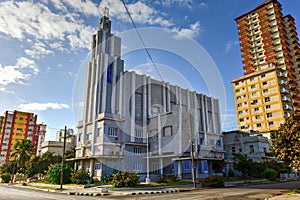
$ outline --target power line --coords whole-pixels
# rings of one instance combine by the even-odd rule
[[[137,27],[132,17],[131,18],[131,14],[130,14],[128,9],[124,1],[125,0],[122,0],[122,2],[130,19],[134,27],[134,28],[136,31],[140,40],[141,41],[144,48],[150,60],[159,76],[159,77],[161,80],[162,82],[163,80],[163,79],[153,59],[141,35],[137,28]]]

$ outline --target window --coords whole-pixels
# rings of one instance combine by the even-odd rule
[[[239,152],[242,153],[242,149],[240,147]]]
[[[138,138],[143,138],[143,131],[138,129],[135,129],[135,137]]]
[[[99,163],[95,163],[94,169],[96,170],[94,171],[97,171],[101,169],[101,164]]]
[[[269,122],[268,123],[269,127],[270,126],[274,125],[274,123],[275,122],[271,121]]]
[[[264,102],[269,102],[270,101],[270,97],[266,97],[264,100],[266,101]]]
[[[262,76],[261,74],[261,78],[265,78],[266,76],[264,73]]]
[[[138,154],[137,155],[141,154],[141,148],[139,147],[134,147],[134,154]]]
[[[256,125],[258,129],[259,128],[261,127],[261,126],[260,122],[259,124]]]
[[[254,92],[253,91],[252,96],[256,96],[257,94],[258,93]]]
[[[244,119],[242,118],[238,120],[241,122],[244,122]]]
[[[249,148],[249,152],[252,153],[254,152],[254,148],[253,145],[250,145]]]
[[[260,117],[261,116],[257,115],[256,114],[255,119],[260,119]]]
[[[262,53],[261,51],[258,55],[260,56],[264,54]]]
[[[102,134],[102,127],[101,127],[97,129],[97,137],[101,136]]]
[[[239,82],[236,82],[235,84],[236,86],[239,85]]]
[[[251,104],[252,105],[254,105],[258,103],[258,100],[253,100]]]
[[[82,134],[80,132],[78,136],[78,141],[80,142],[82,139]]]
[[[163,130],[163,137],[168,137],[172,136],[172,126],[167,126],[169,127],[164,127]]]
[[[267,113],[267,118],[268,118],[272,117],[272,113]]]
[[[232,153],[235,153],[236,152],[235,147],[232,147]]]
[[[257,87],[255,85],[251,85],[251,89],[253,89]]]
[[[239,93],[240,91],[240,89],[238,89],[237,88],[236,93]]]
[[[259,108],[254,108],[254,111],[259,111]]]
[[[262,83],[263,86],[268,84],[267,83],[266,81]]]
[[[117,137],[117,128],[109,128],[108,131],[108,135],[113,137]]]
[[[254,79],[252,76],[250,79],[250,82],[255,80]]]
[[[260,59],[260,62],[263,62],[264,60],[265,59]]]
[[[242,104],[240,103],[239,102],[238,107],[242,107]]]
[[[220,147],[221,146],[221,142],[222,141],[218,140],[217,139],[216,146]]]
[[[241,98],[241,96],[237,96],[237,98],[235,99],[240,100]]]
[[[267,93],[268,91],[268,89],[264,89],[263,92],[263,93]]]
[[[267,105],[266,108],[266,109],[270,109],[271,107],[271,105]]]
[[[238,114],[241,115],[243,114],[243,111],[239,111]]]
[[[153,116],[157,116],[160,112],[160,107],[156,106],[153,106],[152,109],[152,114]]]
[[[135,162],[134,165],[134,171],[142,171],[142,163],[139,162]]]
[[[190,161],[186,160],[184,162],[183,160],[184,170],[190,170],[191,168],[191,166]]]
[[[112,74],[113,68],[112,70],[113,66],[112,68],[112,63],[108,65],[110,66],[107,67],[107,81],[108,83],[112,83]]]

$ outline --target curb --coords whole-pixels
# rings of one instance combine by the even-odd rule
[[[78,192],[69,192],[66,194],[70,195],[85,196],[107,196],[111,194],[105,193],[92,193]]]
[[[128,194],[133,196],[136,195],[145,195],[158,194],[171,193],[182,192],[179,190],[164,190],[162,191],[153,191],[149,192],[151,191],[147,192],[148,191],[144,192],[133,192],[130,194]]]

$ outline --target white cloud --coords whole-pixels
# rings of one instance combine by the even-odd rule
[[[49,46],[54,49],[64,50],[66,47],[75,50],[79,48],[89,48],[91,34],[96,30],[93,27],[84,25],[84,21],[80,19],[80,15],[73,12],[60,13],[56,13],[50,10],[45,4],[29,1],[17,2],[8,1],[0,3],[0,32],[10,37],[18,39],[22,41],[26,38],[31,38],[27,42],[42,43],[44,46],[39,45],[32,49],[26,49],[26,53],[32,56],[38,56],[37,51],[42,47],[45,49],[42,49],[44,54],[49,53],[49,49],[46,49],[44,45]],[[87,10],[82,10],[81,7],[75,8],[84,13]],[[52,1],[57,3],[57,6],[60,5],[58,1]],[[71,5],[75,6],[77,1]],[[64,48],[62,44],[67,45]],[[89,9],[90,4],[87,4]]]
[[[6,88],[0,88],[0,92],[2,92],[10,94],[15,94],[15,92],[6,90]]]
[[[71,107],[67,104],[54,103],[50,102],[46,103],[42,103],[32,102],[34,103],[30,103],[22,104],[18,105],[18,109],[26,111],[44,111],[50,109],[67,109]]]
[[[54,4],[57,9],[65,10],[66,9],[63,3],[68,4],[66,5],[70,6],[76,11],[86,15],[99,16],[99,9],[92,1],[88,0],[67,0],[51,0]]]
[[[22,57],[21,57],[17,59],[17,63],[13,66],[9,65],[7,66],[2,66],[0,63],[0,85],[7,85],[13,83],[19,84],[23,84],[25,83],[23,81],[27,80],[33,75],[37,75],[39,71],[39,70],[35,62],[35,61]]]
[[[31,49],[25,49],[25,53],[33,58],[40,58],[44,56],[44,55],[53,54],[54,52],[52,50],[46,49],[45,44],[44,44],[40,42],[36,42],[32,47]]]
[[[182,37],[186,37],[193,38],[197,37],[202,29],[201,28],[200,21],[196,21],[196,22],[190,25],[189,28],[174,28],[173,31],[177,33],[175,37],[177,38],[175,39],[180,39]]]
[[[239,42],[237,41],[230,41],[226,44],[225,51],[224,49],[225,53],[229,53],[233,46],[235,46],[239,44]]]
[[[199,4],[200,8],[208,8],[208,4],[204,2],[203,2]]]
[[[172,21],[167,20],[160,16],[164,14],[150,7],[144,3],[139,1],[136,2],[131,4],[126,4],[131,15],[135,23],[146,24],[154,25],[157,24],[167,27],[173,25]],[[125,10],[123,3],[119,0],[109,1],[111,0],[102,0],[99,7],[100,7],[102,11],[107,6],[110,10],[110,16],[112,16],[122,21],[130,22],[130,19]]]

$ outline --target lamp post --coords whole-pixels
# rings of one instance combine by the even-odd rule
[[[192,133],[192,128],[191,113],[189,113],[190,127],[190,136],[191,152],[191,157],[192,169],[192,173],[193,185],[195,189],[196,187],[196,172],[195,168],[196,168],[194,160],[194,141]]]
[[[150,184],[151,182],[151,180],[149,176],[149,133],[147,132],[146,138],[147,136],[146,140],[147,144],[147,153],[146,157],[147,163],[147,171],[146,184]]]

